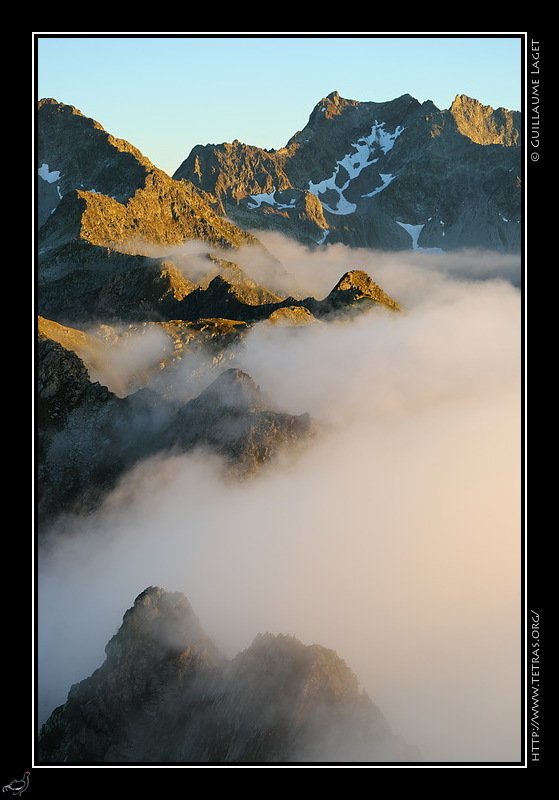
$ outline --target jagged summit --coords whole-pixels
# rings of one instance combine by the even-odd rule
[[[188,600],[182,593],[165,591],[159,587],[151,586],[138,595],[132,607],[125,612],[120,629],[107,644],[105,650],[108,665],[115,668],[123,665],[127,668],[143,663],[145,671],[157,669],[158,664],[172,658],[179,658],[188,651],[191,658],[194,652],[209,663],[218,663],[221,657],[213,644],[206,636]]]
[[[507,110],[503,108],[493,109],[466,95],[461,94],[456,96],[451,106],[450,111],[460,133],[477,143],[483,145],[490,145],[495,144],[509,147],[519,145],[521,140],[521,112]]]
[[[347,100],[339,95],[338,91],[333,91],[320,101],[316,106],[310,117],[309,123],[315,121],[317,116],[321,113],[326,119],[330,119],[340,114],[348,107],[354,107],[358,105],[358,101]]]
[[[210,401],[216,402],[222,409],[235,410],[263,408],[262,395],[259,387],[251,376],[239,368],[229,368],[219,375],[209,387],[201,393],[198,399],[201,404]]]
[[[328,94],[326,98],[327,100],[332,102],[335,104],[339,104],[341,98],[338,91],[334,89],[334,91]]]
[[[311,113],[308,124],[309,126],[316,122],[319,117],[329,120],[347,114],[351,116],[358,110],[368,106],[383,110],[389,116],[394,114],[397,109],[398,113],[408,113],[410,106],[414,107],[419,106],[419,102],[409,94],[405,94],[392,100],[375,103],[369,102],[358,101],[342,97],[337,90],[335,90],[319,101]]]
[[[315,426],[308,413],[295,415],[276,409],[270,397],[266,395],[248,374],[237,368],[231,368],[224,371],[197,397],[191,400],[180,409],[169,431],[169,447],[183,451],[202,448],[219,455],[223,458],[231,475],[244,479],[253,475],[263,466],[277,456],[279,452],[302,444],[312,436]],[[163,434],[160,441],[165,444],[166,438]]]
[[[144,185],[148,173],[156,167],[134,146],[109,134],[99,122],[86,116],[74,106],[66,105],[51,98],[38,103],[37,122],[38,208],[39,226],[45,221],[64,196],[74,189],[104,194],[120,202],[126,202],[138,188]]]
[[[57,100],[53,98],[43,98],[38,101],[38,108],[41,109],[45,106],[55,106],[57,111],[68,111],[71,113],[76,114],[80,116],[84,116],[80,110],[73,106],[61,103]],[[94,120],[90,120],[94,123],[94,126],[103,129],[101,125]]]
[[[369,299],[395,310],[400,308],[399,304],[387,295],[371,278],[365,270],[352,270],[344,274],[330,293],[326,299],[330,302],[334,302],[338,304],[342,302],[346,303],[364,299]]]
[[[335,652],[316,645],[306,646],[292,636],[257,635],[250,647],[228,662],[205,634],[185,596],[151,586],[142,592],[125,614],[120,629],[107,645],[105,663],[90,676],[72,687],[64,704],[55,709],[40,731],[38,757],[40,764],[209,763],[282,763],[338,761],[397,762],[418,760],[418,753],[394,736],[378,708],[359,690],[357,678]]]

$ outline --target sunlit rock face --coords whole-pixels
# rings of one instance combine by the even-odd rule
[[[255,241],[251,236],[217,215],[199,192],[186,182],[175,181],[154,165],[134,146],[107,133],[98,122],[85,116],[77,109],[48,98],[38,103],[37,126],[39,223],[40,227],[39,246],[44,251],[64,243],[72,235],[89,244],[112,247],[130,252],[143,252],[148,245],[175,244],[188,239],[200,239],[225,248]]]
[[[73,686],[64,705],[55,710],[42,728],[39,740],[39,762],[48,764],[125,763],[267,763],[362,761],[368,762],[418,760],[418,753],[392,734],[379,709],[359,689],[357,678],[335,652],[316,645],[307,646],[290,636],[258,635],[250,647],[231,660],[224,658],[205,633],[185,596],[152,586],[141,593],[124,616],[121,627],[106,647],[106,662],[88,678]]]
[[[37,116],[38,280],[38,313],[62,323],[73,325],[84,320],[128,318],[138,320],[168,318],[177,302],[192,289],[174,262],[160,255],[185,242],[197,242],[208,250],[233,251],[240,246],[260,244],[254,237],[215,212],[204,196],[187,181],[175,181],[145,158],[134,146],[107,133],[98,122],[86,117],[75,108],[49,99],[39,101]],[[208,260],[207,273],[213,267]]]
[[[456,96],[450,110],[459,132],[473,141],[483,145],[493,145],[516,146],[521,144],[521,112],[506,110],[502,108],[494,109],[462,94]]]
[[[454,250],[467,247],[480,247],[512,252],[520,250],[521,178],[521,113],[488,107],[464,95],[457,95],[450,109],[441,111],[430,100],[421,104],[409,94],[385,103],[346,100],[335,91],[316,105],[305,126],[281,150],[269,151],[239,143],[195,147],[175,173],[175,178],[184,178],[217,197],[233,220],[252,228],[278,230],[307,243],[342,243],[388,250],[415,249]],[[310,204],[309,193],[319,202]]]

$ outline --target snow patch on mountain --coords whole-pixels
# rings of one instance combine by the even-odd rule
[[[44,162],[38,170],[39,176],[44,180],[50,183],[54,183],[60,179],[60,171],[51,171],[49,166],[46,164]]]
[[[421,232],[425,226],[425,224],[414,225],[410,224],[404,223],[397,221],[397,224],[406,230],[412,239],[412,249],[417,250],[419,249],[418,242],[419,236]]]
[[[38,175],[46,182],[52,184],[57,183],[60,179],[61,175],[60,171],[54,170],[50,171],[50,167],[46,164],[44,162],[38,170]],[[58,194],[59,199],[62,199],[63,195],[59,185],[57,185],[56,190]],[[53,213],[54,209],[51,209],[50,213]]]
[[[371,197],[377,194],[383,190],[393,180],[395,176],[390,174],[382,174],[382,172],[379,176],[383,182],[382,185],[376,188],[372,192],[365,194],[363,194],[362,197],[365,198]]]
[[[351,151],[337,162],[331,176],[317,183],[309,182],[309,191],[317,196],[325,209],[331,213],[341,215],[351,214],[356,210],[357,206],[346,199],[344,193],[354,179],[358,177],[365,168],[379,161],[379,151],[385,154],[392,149],[397,138],[403,131],[404,127],[398,125],[392,133],[385,128],[386,123],[375,121],[370,134],[361,138],[356,142],[351,144]],[[371,197],[383,190],[393,179],[394,175],[378,173],[383,183],[362,197]],[[342,168],[348,174],[348,180],[341,187],[337,185],[337,180]],[[327,201],[320,197],[327,192],[335,193],[338,198],[333,201]]]
[[[268,204],[279,210],[286,210],[294,207],[296,203],[296,199],[294,196],[288,204],[276,199],[277,190],[274,189],[274,191],[270,193],[263,193],[252,195],[250,195],[250,202],[248,204],[248,208],[252,210],[260,207],[264,203]]]
[[[420,247],[418,243],[419,237],[426,223],[414,225],[397,221],[397,224],[406,230],[412,239],[412,249],[427,252],[436,252],[443,253],[444,251],[439,248],[428,248],[428,249]],[[442,221],[439,224],[444,225]]]

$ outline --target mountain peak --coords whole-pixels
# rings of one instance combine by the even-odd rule
[[[494,109],[490,106],[484,105],[479,101],[464,94],[457,94],[450,108],[450,112],[457,126],[459,132],[475,143],[484,145],[497,144],[507,146],[520,144],[521,134],[521,124],[520,113],[516,111],[510,111],[503,108]]]
[[[328,296],[327,300],[331,302],[335,303],[343,298],[346,303],[349,298],[353,301],[363,299],[373,300],[394,309],[399,309],[398,303],[388,296],[372,279],[365,270],[352,270],[345,273],[332,290]]]
[[[359,101],[349,100],[340,96],[339,92],[336,90],[329,94],[319,102],[315,108],[315,114],[323,114],[326,119],[330,119],[340,114],[348,107],[354,107],[359,105]]]
[[[60,102],[53,98],[44,98],[39,100],[37,105],[39,113],[43,115],[60,115],[73,116],[82,118],[81,123],[88,124],[101,131],[104,131],[103,126],[97,121],[87,117],[79,109],[74,106]]]
[[[251,376],[237,368],[229,368],[219,375],[212,383],[200,396],[200,402],[206,402],[210,398],[219,401],[219,406],[223,408],[243,410],[261,406],[262,401],[260,389]]]
[[[42,108],[40,107],[50,105],[62,106],[62,105],[59,101],[54,98],[43,98],[38,101],[38,108]],[[69,108],[74,108],[73,106],[69,106]]]
[[[108,643],[105,650],[108,659],[115,665],[122,660],[134,658],[141,652],[144,661],[149,652],[155,661],[171,655],[177,656],[194,645],[203,641],[205,636],[188,600],[183,594],[168,592],[156,586],[151,586],[144,590],[136,599],[132,608],[128,609],[124,615],[122,624],[118,632]]]

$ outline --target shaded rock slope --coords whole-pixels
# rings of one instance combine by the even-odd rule
[[[313,434],[313,424],[308,414],[294,415],[278,410],[246,373],[232,367],[221,372],[200,395],[185,402],[166,401],[164,396],[149,388],[141,388],[121,398],[101,383],[91,381],[87,368],[76,352],[41,334],[38,342],[37,443],[38,464],[36,493],[40,536],[47,536],[50,525],[63,516],[95,509],[128,471],[145,459],[164,454],[180,454],[200,449],[221,457],[227,476],[241,480],[252,475],[284,448],[302,443]]]
[[[204,632],[185,595],[150,586],[137,597],[133,606],[124,615],[122,625],[106,647],[106,660],[92,675],[71,688],[65,703],[53,711],[41,730],[38,745],[39,764],[122,764],[127,763],[182,764],[361,762],[418,762],[418,752],[392,733],[380,710],[359,688],[357,678],[335,652],[317,645],[304,645],[292,636],[259,634],[250,647],[231,660],[224,658]]]

